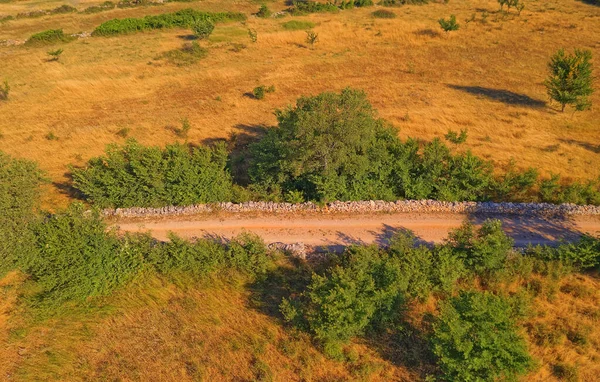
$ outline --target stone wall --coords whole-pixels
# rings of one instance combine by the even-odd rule
[[[600,206],[566,204],[556,205],[544,203],[504,203],[482,202],[446,202],[430,200],[405,200],[396,202],[376,201],[334,202],[321,206],[311,202],[297,204],[266,202],[225,203],[203,204],[188,206],[173,206],[158,208],[129,208],[107,209],[102,212],[105,217],[128,217],[132,218],[180,216],[202,214],[217,212],[240,213],[264,212],[269,213],[362,213],[385,212],[418,213],[456,213],[479,214],[552,215],[586,215],[591,216],[600,214]]]

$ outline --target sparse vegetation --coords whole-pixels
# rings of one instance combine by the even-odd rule
[[[47,53],[50,58],[49,57],[49,61],[59,61],[59,60],[61,56],[64,51],[62,48],[58,48],[60,49],[48,51]]]
[[[8,80],[6,80],[1,84],[0,85],[0,101],[4,101],[8,100],[9,95],[11,87],[10,89],[10,86]]]
[[[319,41],[318,34],[315,32],[311,30],[307,30],[309,31],[306,31],[306,42],[312,47],[316,43]]]
[[[590,50],[575,50],[574,54],[568,54],[562,49],[553,55],[548,65],[550,74],[545,83],[550,98],[561,105],[561,111],[564,111],[567,105],[573,106],[577,112],[588,109],[592,106],[589,98],[593,92],[592,81],[592,66],[591,61],[592,55]]]
[[[159,56],[158,58],[162,58],[177,66],[186,66],[191,65],[196,63],[207,55],[208,51],[204,48],[199,45],[197,41],[193,41],[188,43],[184,43],[181,48],[168,51]]]

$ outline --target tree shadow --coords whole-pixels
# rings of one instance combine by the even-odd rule
[[[73,181],[72,174],[69,172],[62,174],[68,179],[63,182],[52,182],[51,184],[54,188],[58,190],[61,195],[65,195],[71,199],[84,201],[86,200],[85,195],[73,186]]]
[[[560,142],[568,144],[575,145],[579,146],[587,150],[597,154],[600,154],[600,145],[595,145],[588,142],[586,142],[570,139],[559,139]]]
[[[428,29],[422,29],[414,32],[415,35],[419,36],[432,37],[432,38],[441,36],[441,33],[438,31],[434,30],[430,28],[426,28]]]
[[[501,102],[508,105],[525,106],[533,108],[542,108],[546,106],[546,102],[544,101],[532,98],[526,95],[515,93],[507,90],[487,88],[478,86],[464,86],[448,84],[447,86],[450,88],[471,94],[484,97],[496,101]]]
[[[192,34],[186,34],[182,35],[177,35],[177,39],[178,38],[182,40],[189,41],[193,41],[198,40],[198,37]]]
[[[229,161],[228,165],[234,180],[234,183],[243,186],[247,186],[250,182],[248,174],[249,163],[251,162],[251,156],[249,150],[249,146],[253,143],[259,141],[266,133],[269,127],[262,125],[255,125],[239,124],[234,126],[228,138],[208,138],[201,141],[202,145],[211,145],[220,142],[225,142],[229,152]]]
[[[485,220],[492,219],[496,219],[502,221],[502,227],[506,234],[512,238],[515,242],[516,247],[522,248],[532,245],[546,245],[555,246],[564,241],[577,241],[583,234],[576,226],[572,217],[565,215],[544,216],[542,215],[495,215],[474,213],[468,216],[468,220],[475,225],[481,225]]]
[[[395,227],[387,224],[383,224],[383,230],[379,232],[371,231],[370,233],[374,234],[375,238],[373,243],[376,244],[380,247],[385,248],[389,247],[391,239],[401,233],[408,234],[414,236],[414,246],[419,246],[424,245],[430,248],[434,246],[434,242],[425,240],[421,237],[416,235],[412,230],[402,227]]]
[[[599,6],[600,8],[600,1],[596,0],[579,0],[582,2],[589,5]]]

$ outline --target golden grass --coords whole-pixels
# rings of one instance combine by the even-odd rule
[[[129,135],[146,144],[165,144],[178,139],[166,126],[177,125],[187,117],[193,126],[188,139],[195,143],[207,138],[225,137],[242,126],[276,123],[272,110],[294,103],[297,97],[350,86],[364,89],[381,116],[401,128],[401,137],[412,136],[427,139],[443,136],[449,129],[469,128],[468,148],[503,167],[513,157],[521,167],[534,166],[573,178],[588,179],[597,177],[600,152],[600,91],[593,96],[594,110],[581,113],[559,113],[552,107],[531,106],[547,100],[543,83],[548,59],[559,47],[591,49],[595,57],[600,57],[600,42],[596,36],[600,8],[575,1],[552,0],[528,3],[521,16],[501,20],[494,0],[466,0],[393,9],[398,18],[386,21],[370,17],[373,7],[330,14],[316,14],[300,18],[316,23],[320,41],[311,50],[306,46],[304,31],[285,31],[280,24],[292,18],[262,20],[251,16],[246,24],[218,25],[212,38],[202,44],[210,49],[208,57],[197,64],[183,69],[155,59],[160,53],[181,46],[186,30],[167,30],[108,38],[91,38],[66,44],[60,63],[45,63],[46,48],[0,47],[0,77],[8,79],[13,86],[9,102],[0,103],[0,149],[11,154],[37,160],[55,182],[64,182],[68,164],[83,164],[88,158],[101,154],[106,144],[125,140],[114,133],[127,127]],[[109,11],[93,15],[65,15],[14,21],[0,25],[0,39],[25,39],[34,32],[61,27],[67,32],[90,31],[106,19],[160,13],[188,7],[206,10],[239,10],[249,14],[259,9],[257,3],[209,0],[201,3],[172,3],[164,6]],[[437,19],[455,13],[463,28],[447,35],[438,32]],[[275,85],[277,91],[260,102],[243,96],[260,84]],[[45,206],[64,205],[68,198],[51,186]],[[252,44],[246,34],[247,27],[258,30],[258,43]],[[230,43],[244,43],[247,48],[235,53]],[[479,87],[490,96],[480,95],[467,87]],[[284,8],[282,2],[270,6],[276,10]],[[483,11],[488,13],[487,23],[481,23]],[[51,131],[59,140],[44,138]],[[476,22],[465,23],[476,12]]]
[[[309,381],[357,380],[385,381],[389,380],[414,381],[428,371],[405,367],[394,360],[412,354],[413,358],[424,352],[423,344],[414,342],[400,344],[388,339],[357,341],[346,348],[346,354],[355,360],[342,362],[328,359],[314,345],[307,334],[284,328],[279,320],[262,312],[257,306],[251,290],[240,279],[232,278],[226,283],[213,278],[200,283],[180,278],[176,284],[154,277],[146,277],[106,298],[91,304],[91,308],[81,307],[65,310],[56,317],[41,321],[32,321],[27,312],[17,303],[16,296],[24,293],[21,275],[13,273],[0,281],[0,377],[17,381],[40,380],[58,381],[97,380],[144,381],[246,380]],[[578,371],[580,381],[593,381],[600,371],[600,285],[596,276],[575,274],[565,277],[556,284],[548,278],[540,278],[540,292],[533,302],[531,316],[524,325],[531,353],[539,366],[522,380],[528,381],[559,381],[552,371],[554,365],[563,364],[574,366]],[[436,299],[431,298],[427,302],[411,306],[407,314],[408,323],[418,328],[423,326],[422,316],[426,312],[435,314]]]

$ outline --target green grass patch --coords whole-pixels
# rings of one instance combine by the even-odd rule
[[[372,13],[372,16],[376,18],[387,19],[391,19],[396,18],[396,14],[395,13],[388,10],[381,9]]]
[[[315,23],[307,21],[296,20],[292,20],[282,24],[283,28],[286,30],[305,30],[310,29],[315,27]]]
[[[67,42],[74,41],[75,37],[68,35],[64,34],[63,29],[55,29],[51,30],[48,30],[34,34],[26,41],[25,45],[36,46],[53,44],[63,42]]]
[[[111,36],[123,34],[133,33],[146,30],[173,28],[189,28],[200,21],[210,20],[214,23],[241,21],[247,20],[244,14],[236,12],[217,12],[219,13],[197,11],[193,9],[185,9],[174,13],[169,13],[153,16],[148,16],[141,18],[134,18],[116,19],[110,20],[102,24],[95,29],[92,34],[94,36]]]
[[[207,53],[207,49],[203,48],[195,41],[190,43],[185,43],[181,48],[172,50],[164,53],[158,57],[165,59],[169,62],[177,66],[186,66],[191,65],[198,62],[202,58],[206,57]]]

